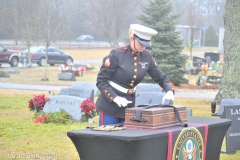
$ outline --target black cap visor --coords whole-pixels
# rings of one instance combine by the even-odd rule
[[[145,40],[140,38],[135,34],[134,34],[139,43],[143,45],[143,46],[150,47],[152,46],[150,45],[152,45],[150,40]]]

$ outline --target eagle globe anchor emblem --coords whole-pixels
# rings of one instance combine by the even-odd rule
[[[192,141],[193,140],[188,140],[186,144],[186,146],[187,147],[183,148],[182,153],[184,158],[182,159],[187,160],[196,160],[196,148]]]

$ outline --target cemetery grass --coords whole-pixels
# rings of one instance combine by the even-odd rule
[[[17,159],[24,159],[23,156],[31,156],[34,160],[33,156],[40,155],[44,156],[49,155],[48,159],[76,160],[79,159],[78,153],[74,145],[70,139],[67,135],[67,131],[74,130],[84,129],[89,125],[86,123],[74,122],[70,124],[56,124],[52,123],[46,124],[40,124],[42,123],[35,124],[33,118],[34,113],[28,109],[28,100],[32,98],[35,95],[44,94],[48,94],[43,91],[13,90],[0,90],[0,140],[0,156],[4,156],[11,157],[6,159],[12,159],[17,158],[17,156],[23,157]],[[179,98],[175,97],[174,103],[179,105],[188,107],[193,109],[193,116],[206,117],[212,117],[210,107],[212,99],[197,99]],[[239,159],[240,153],[238,150],[237,154],[231,155],[223,154],[219,155],[221,160],[234,160]],[[95,117],[93,126],[97,126],[98,117]],[[222,147],[225,150],[225,142],[224,140]]]

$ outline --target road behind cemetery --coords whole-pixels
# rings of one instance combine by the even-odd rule
[[[70,86],[58,86],[40,85],[36,85],[20,84],[2,83],[0,83],[0,89],[9,89],[26,90],[44,91],[55,91],[59,92],[61,89],[62,88],[67,88]],[[216,94],[217,94],[217,91],[198,90],[197,90],[195,91],[176,91],[175,93],[175,97],[192,98],[205,98],[214,99]]]

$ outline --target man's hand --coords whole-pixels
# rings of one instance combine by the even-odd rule
[[[162,104],[166,103],[165,102],[165,100],[169,100],[173,101],[174,99],[173,91],[169,91],[163,96],[162,100]]]
[[[116,104],[120,107],[125,107],[128,105],[126,104],[132,103],[132,101],[128,101],[128,100],[122,97],[116,96],[118,97],[116,97],[112,100],[116,103],[118,103]]]

